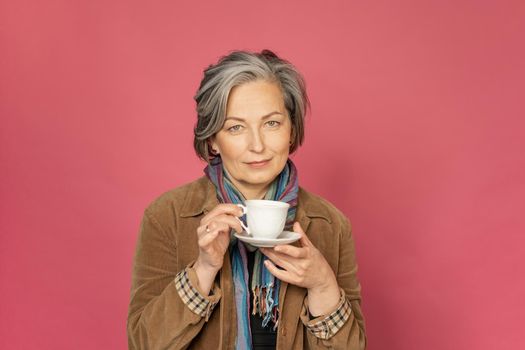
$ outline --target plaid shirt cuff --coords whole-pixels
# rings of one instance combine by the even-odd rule
[[[334,311],[327,315],[322,315],[311,320],[308,311],[307,297],[305,299],[301,316],[303,323],[307,328],[315,337],[326,340],[329,339],[337,333],[344,325],[349,318],[351,313],[351,307],[349,302],[346,297],[344,290],[340,288],[341,295],[340,300]]]
[[[198,278],[193,268],[189,266],[176,275],[174,282],[178,293],[181,299],[188,307],[191,311],[200,316],[205,318],[206,323],[209,320],[214,308],[218,303],[221,297],[221,290],[215,283],[211,295],[205,296],[198,287]]]

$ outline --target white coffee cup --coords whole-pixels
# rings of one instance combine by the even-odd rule
[[[239,219],[244,230],[254,238],[258,238],[273,239],[278,237],[283,231],[286,221],[289,205],[288,203],[270,200],[246,200],[244,205],[236,204],[243,209],[243,214],[246,214],[247,218],[247,226]]]

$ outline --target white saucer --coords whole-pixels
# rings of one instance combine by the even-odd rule
[[[257,247],[273,247],[277,245],[280,245],[292,243],[300,239],[301,235],[298,233],[290,231],[283,231],[278,237],[274,239],[266,238],[255,238],[249,235],[244,231],[240,233],[234,233],[234,236],[242,241],[250,244]]]

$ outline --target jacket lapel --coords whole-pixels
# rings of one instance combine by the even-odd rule
[[[278,336],[277,348],[282,349],[287,349],[291,347],[290,340],[294,339],[297,328],[295,325],[295,320],[290,319],[292,314],[300,314],[293,311],[297,309],[301,310],[303,301],[306,294],[306,290],[295,286],[289,286],[289,283],[282,281],[279,293],[280,313],[281,317],[284,317],[284,322],[279,322],[278,327],[278,335],[286,335],[286,337]],[[310,218],[307,216],[301,196],[301,189],[299,195],[295,221],[299,222],[304,232],[309,236],[308,229],[310,225]],[[293,243],[294,246],[300,247],[301,245],[298,241]],[[284,309],[285,299],[288,300],[285,308]]]

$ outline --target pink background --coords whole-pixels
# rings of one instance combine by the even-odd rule
[[[296,156],[302,186],[329,199],[349,216],[354,226],[370,349],[523,349],[525,320],[524,212],[525,206],[524,110],[525,68],[525,5],[520,1],[211,1],[207,4],[187,1],[40,1],[20,0],[0,2],[0,155],[1,159],[0,204],[0,349],[126,349],[125,330],[132,260],[142,209],[160,193],[201,176],[203,165],[192,151],[192,130],[195,120],[193,96],[204,68],[231,49],[272,49],[296,64],[306,77],[313,108],[308,120],[306,143]]]

